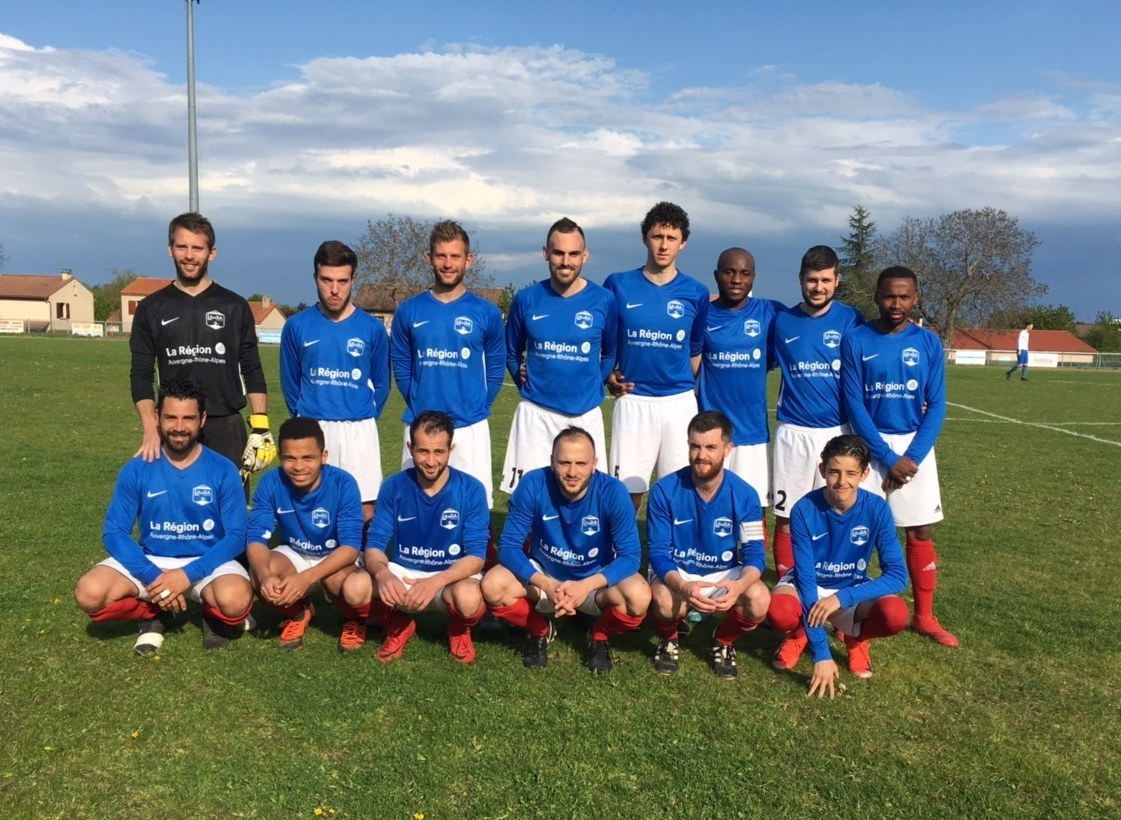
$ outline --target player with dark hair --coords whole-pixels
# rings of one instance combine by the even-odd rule
[[[486,491],[488,509],[492,502],[491,439],[488,418],[504,379],[506,351],[502,315],[496,306],[467,290],[463,280],[474,261],[467,232],[455,222],[437,222],[431,233],[428,260],[433,272],[433,287],[403,302],[396,311],[391,330],[390,355],[394,378],[406,403],[403,420],[408,426],[422,409],[446,412],[454,420],[456,442],[452,465],[479,479]],[[406,443],[402,468],[412,465]]]
[[[203,605],[203,647],[209,650],[225,646],[248,617],[253,597],[248,574],[235,559],[245,550],[246,512],[241,483],[234,465],[198,441],[207,419],[203,389],[193,381],[165,380],[155,403],[162,458],[147,460],[136,456],[121,469],[104,521],[103,542],[110,556],[81,577],[74,591],[76,602],[95,621],[140,620],[140,634],[133,649],[139,654],[154,654],[163,644],[165,629],[172,624],[175,613],[186,610],[186,597]],[[138,538],[132,538],[134,527],[138,527]]]
[[[447,632],[452,659],[471,664],[477,656],[470,631],[486,612],[479,585],[488,541],[489,519],[485,489],[477,478],[448,465],[454,451],[453,436],[457,434],[452,416],[440,411],[422,411],[411,420],[408,448],[414,465],[388,478],[382,485],[365,552],[365,565],[381,602],[389,608],[385,615],[386,637],[376,656],[383,664],[401,657],[417,627],[413,615],[427,610],[448,613]]]
[[[872,456],[872,468],[864,488],[886,496],[897,526],[905,528],[907,566],[913,587],[915,612],[910,628],[944,646],[957,647],[958,639],[941,625],[933,612],[937,562],[931,526],[943,518],[937,467],[933,449],[946,414],[946,398],[943,345],[937,335],[913,323],[910,316],[918,301],[917,277],[912,270],[897,265],[883,270],[877,280],[876,297],[880,318],[854,330],[842,339],[842,386],[844,403],[852,429],[866,441]]]
[[[324,241],[319,247],[312,263],[319,302],[290,318],[285,325],[281,337],[280,368],[282,390],[290,414],[319,420],[332,464],[355,476],[361,494],[363,519],[369,522],[382,478],[380,443],[376,421],[383,411],[391,390],[387,334],[383,324],[352,303],[352,292],[358,261],[355,252],[341,241]]]
[[[777,315],[774,322],[773,355],[782,377],[776,414],[778,422],[773,445],[773,475],[775,526],[773,545],[776,578],[781,578],[791,569],[793,560],[789,521],[790,511],[805,494],[824,485],[819,468],[821,449],[834,437],[850,432],[840,393],[841,340],[863,320],[859,311],[834,299],[841,278],[840,263],[834,249],[819,244],[807,250],[802,259],[799,273],[802,301]]]
[[[499,488],[512,494],[524,472],[548,465],[548,449],[555,435],[565,427],[578,426],[591,433],[599,452],[606,450],[602,406],[605,380],[615,366],[617,327],[616,303],[612,294],[580,275],[588,256],[583,230],[572,219],[564,218],[550,226],[543,251],[551,276],[516,293],[508,314],[506,329],[507,368],[522,395],[514,414]]]
[[[758,495],[750,484],[723,466],[733,451],[733,426],[728,417],[717,411],[703,411],[688,423],[689,466],[658,480],[652,489],[647,510],[647,535],[651,580],[653,622],[661,640],[654,655],[654,669],[663,674],[676,674],[679,665],[678,628],[688,609],[704,613],[725,612],[725,621],[713,631],[711,666],[719,677],[729,679],[737,676],[735,641],[764,621],[771,596],[761,578],[765,563],[763,514]]]
[[[254,318],[246,300],[211,280],[207,267],[217,254],[213,226],[198,213],[182,213],[169,223],[168,252],[176,267],[176,281],[143,299],[137,306],[130,338],[131,362],[131,392],[143,429],[142,445],[137,452],[146,462],[160,458],[161,440],[153,393],[155,366],[161,383],[178,379],[193,379],[205,389],[209,411],[202,443],[244,468],[243,475],[262,469],[275,455],[267,415],[267,387],[259,356]],[[240,412],[248,399],[251,410],[249,422],[253,435],[249,436]]]
[[[1027,373],[1029,358],[1030,333],[1034,328],[1034,324],[1030,322],[1018,333],[1017,344],[1017,357],[1016,361],[1013,365],[1005,374],[1006,380],[1010,380],[1017,368],[1021,369],[1021,380],[1027,381]]]
[[[642,237],[648,253],[644,267],[609,275],[603,285],[615,295],[619,319],[617,369],[608,378],[607,387],[617,398],[612,415],[611,470],[626,485],[637,512],[654,470],[659,478],[688,464],[685,425],[696,413],[695,378],[699,368],[710,295],[706,287],[678,270],[675,260],[690,236],[688,214],[674,203],[660,202],[648,212],[642,223]]]
[[[555,626],[545,615],[572,616],[580,612],[597,619],[588,634],[587,668],[598,675],[611,671],[610,637],[639,628],[650,602],[650,587],[638,573],[641,551],[633,508],[623,483],[597,470],[593,437],[578,427],[561,431],[553,441],[551,467],[526,472],[510,499],[509,514],[501,536],[498,565],[488,570],[483,581],[483,594],[496,617],[527,631],[529,638],[522,652],[526,668],[541,668],[547,664],[547,649],[555,634]],[[531,538],[528,556],[523,548],[527,538]]]
[[[366,638],[366,622],[370,616],[371,587],[368,577],[357,568],[362,531],[362,509],[357,482],[348,472],[329,464],[323,431],[316,420],[298,416],[282,423],[279,430],[280,467],[265,474],[256,488],[248,532],[247,556],[257,590],[262,600],[285,616],[278,643],[281,648],[293,650],[302,648],[305,631],[315,612],[308,593],[317,582],[344,612],[346,620],[337,645],[340,652],[361,648]],[[267,545],[274,531],[279,533],[281,543],[271,551]]]

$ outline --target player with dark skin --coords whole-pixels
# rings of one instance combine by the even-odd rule
[[[756,275],[756,263],[752,254],[744,248],[729,248],[720,254],[714,276],[719,294],[717,302],[721,307],[731,310],[738,310],[745,305],[753,288]]]

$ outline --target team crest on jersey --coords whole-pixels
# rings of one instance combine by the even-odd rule
[[[869,541],[869,529],[864,526],[859,526],[853,528],[850,532],[850,539],[851,543],[857,546],[863,546]]]
[[[225,324],[225,315],[219,311],[215,310],[206,313],[205,318],[205,322],[206,326],[212,329],[217,330],[224,328]]]
[[[586,330],[592,327],[593,323],[593,317],[591,313],[587,311],[581,311],[576,314],[574,319],[575,325],[581,329]]]
[[[192,502],[200,506],[204,506],[213,503],[213,491],[211,487],[204,485],[193,487],[192,494]]]
[[[667,314],[674,319],[681,319],[685,313],[685,308],[683,303],[677,300],[671,300],[666,304]]]
[[[841,333],[836,330],[828,330],[823,335],[823,344],[828,348],[834,349],[840,346],[841,338]]]
[[[473,330],[473,322],[469,317],[461,316],[454,319],[454,331],[462,335],[470,334]]]
[[[727,537],[732,533],[733,523],[731,519],[727,517],[720,517],[714,520],[712,530],[714,535],[721,538]]]
[[[902,351],[902,360],[905,365],[913,367],[919,364],[920,358],[920,354],[918,350],[914,348],[907,348]]]
[[[458,526],[460,516],[458,510],[449,508],[442,512],[440,520],[440,527],[448,530],[452,530]]]
[[[590,536],[594,535],[600,531],[600,522],[597,516],[590,515],[582,518],[581,523],[581,531],[586,536]]]
[[[762,331],[760,322],[758,320],[750,319],[744,321],[744,334],[753,338],[760,335]]]
[[[320,507],[313,510],[311,516],[312,523],[319,528],[325,528],[330,526],[330,514],[327,509]]]
[[[353,357],[358,357],[364,354],[365,344],[363,340],[358,338],[350,338],[347,342],[347,353]]]

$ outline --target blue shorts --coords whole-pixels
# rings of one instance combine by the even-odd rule
[[[1028,364],[1028,351],[1024,350],[1018,352],[1018,356],[1016,364],[1017,366],[1026,365]]]

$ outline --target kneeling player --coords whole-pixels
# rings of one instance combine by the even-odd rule
[[[443,412],[423,411],[412,420],[407,446],[414,465],[386,479],[381,488],[364,555],[366,568],[384,605],[391,608],[385,615],[386,637],[376,656],[384,664],[400,657],[416,629],[414,614],[426,611],[447,612],[449,620],[447,630],[451,657],[462,663],[472,663],[476,656],[471,631],[485,613],[480,584],[490,525],[485,486],[480,481],[448,464],[453,450],[454,420]],[[394,546],[392,562],[386,554],[391,542]]]
[[[727,612],[724,623],[713,632],[711,666],[719,677],[729,679],[737,677],[734,642],[764,621],[770,600],[769,590],[760,579],[765,565],[762,511],[758,494],[747,482],[723,466],[733,449],[731,421],[720,411],[704,411],[693,418],[688,425],[689,466],[658,480],[651,493],[647,517],[648,542],[654,622],[661,640],[654,656],[654,667],[661,674],[675,674],[678,669],[678,627],[690,607],[702,613]]]
[[[302,648],[305,631],[315,611],[307,594],[312,585],[319,582],[331,598],[339,604],[347,618],[337,644],[340,651],[359,649],[365,641],[372,591],[368,576],[356,567],[363,527],[362,506],[357,483],[350,473],[329,464],[323,431],[316,420],[297,416],[282,423],[279,434],[280,467],[265,474],[256,489],[248,534],[247,555],[260,598],[285,616],[278,643],[281,648],[295,650]],[[282,543],[270,552],[267,544],[274,530],[279,529]]]
[[[639,574],[640,546],[633,507],[624,483],[597,470],[593,438],[583,429],[570,426],[554,438],[550,467],[526,472],[511,497],[508,517],[500,539],[499,565],[488,571],[483,581],[483,593],[495,616],[527,631],[530,637],[523,651],[523,664],[530,669],[547,665],[547,648],[555,635],[555,627],[544,615],[570,616],[579,611],[598,618],[588,633],[587,668],[598,674],[611,671],[610,637],[638,628],[650,604],[650,587]],[[523,548],[528,536],[531,542],[528,557]]]
[[[247,572],[235,559],[245,550],[246,512],[241,481],[234,463],[199,443],[206,417],[202,387],[192,381],[171,381],[161,384],[156,409],[162,457],[149,461],[136,456],[121,469],[105,518],[102,540],[110,556],[82,576],[74,591],[76,602],[95,621],[140,620],[140,634],[133,649],[140,655],[156,653],[176,612],[185,611],[187,597],[203,605],[203,647],[212,650],[226,645],[248,616],[253,596]],[[133,527],[139,524],[139,538],[132,538]]]
[[[862,678],[872,677],[868,640],[896,634],[906,627],[909,615],[905,601],[897,595],[907,586],[907,571],[888,503],[858,486],[869,473],[870,452],[859,436],[845,435],[831,439],[823,450],[820,468],[826,485],[805,495],[793,508],[790,520],[795,565],[792,573],[785,574],[773,591],[769,615],[773,628],[789,635],[776,653],[773,665],[780,670],[793,669],[808,641],[815,663],[807,694],[832,697],[839,672],[831,656],[824,627],[827,620],[844,636],[850,673]],[[867,569],[873,550],[877,553],[882,572],[878,578],[869,579]]]

